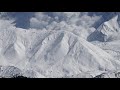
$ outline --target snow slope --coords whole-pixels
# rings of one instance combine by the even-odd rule
[[[99,39],[103,39],[104,37],[105,43],[104,41],[100,42],[98,41],[100,40],[96,41],[93,41],[92,43],[97,46],[101,48],[108,53],[113,56],[116,60],[120,60],[120,46],[119,48],[120,44],[120,34],[119,36],[120,32],[120,31],[118,23],[118,16],[116,16],[114,17],[108,21],[103,23],[98,29],[97,31],[96,29],[96,32],[99,31],[104,34],[103,36],[99,37]],[[105,26],[110,28],[106,28],[104,27],[105,25],[107,25]],[[100,36],[100,32],[99,35],[97,36]],[[104,36],[105,35],[107,36]]]
[[[111,55],[107,53],[103,50],[88,42],[82,38],[70,32],[62,30],[58,31],[54,31],[48,30],[50,31],[28,30],[23,30],[19,28],[16,29],[8,30],[1,32],[0,33],[2,35],[1,39],[1,43],[4,47],[1,47],[1,52],[0,54],[3,56],[7,63],[7,65],[14,66],[20,69],[25,72],[30,71],[36,72],[38,76],[34,76],[37,77],[63,77],[75,75],[85,72],[93,72],[93,73],[97,71],[115,70],[119,68],[120,68],[120,62],[114,59]],[[24,75],[28,75],[30,74],[26,74]],[[32,72],[31,73],[32,76]]]
[[[120,58],[119,29],[120,31],[119,26],[117,22],[118,16],[114,17],[108,21],[103,23],[99,28],[89,35],[87,39],[83,36],[75,34],[74,32],[70,32],[69,30],[36,30],[32,29],[26,30],[27,29],[17,28],[13,27],[4,29],[5,30],[0,30],[0,66],[1,64],[0,75],[2,77],[11,77],[15,75],[21,75],[34,78],[35,77],[39,78],[60,77],[76,77],[83,78],[85,77],[92,78],[105,72],[109,72],[116,71],[120,69]],[[82,31],[83,35],[87,35],[90,33],[85,34]]]

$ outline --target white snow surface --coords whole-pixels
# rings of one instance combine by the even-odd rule
[[[36,78],[50,78],[67,77],[90,78],[94,77],[108,71],[110,72],[120,70],[120,46],[119,29],[120,31],[117,21],[118,15],[110,20],[102,24],[96,31],[98,31],[107,36],[108,43],[105,39],[105,42],[95,41],[88,42],[85,38],[67,30],[40,30],[30,29],[28,30],[20,28],[16,28],[12,27],[4,30],[0,30],[0,63],[1,67],[0,72],[0,77],[10,77],[16,74],[17,72],[17,75],[22,75],[27,77]],[[114,38],[108,40],[108,38],[113,36]],[[82,32],[85,36],[84,32]]]

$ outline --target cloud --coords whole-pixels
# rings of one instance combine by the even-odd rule
[[[85,27],[92,27],[96,21],[97,21],[102,17],[97,16],[93,15],[95,16],[89,16],[85,14],[86,15],[81,16],[80,19],[77,23],[77,24],[82,26]]]
[[[49,17],[49,16],[42,13],[36,13],[34,18],[33,16],[30,20],[30,25],[32,28],[41,29],[45,28],[50,22],[51,17]]]
[[[89,12],[36,12],[30,19],[30,26],[29,28],[40,30],[65,30],[70,31],[80,36],[84,36],[84,35],[81,35],[81,32],[84,32],[85,36],[86,37],[88,34],[95,30],[94,26],[93,28],[94,23],[96,23],[101,18],[100,15],[94,15],[96,14],[90,15],[89,16]],[[9,17],[10,12],[9,14],[5,12],[1,12],[0,15],[0,29],[2,30],[10,27],[14,27],[17,28],[15,24],[18,23],[14,21],[17,20],[13,17],[14,18]],[[29,30],[31,29],[27,29],[25,30]]]
[[[9,29],[10,27],[14,27],[15,25],[14,21],[16,21],[14,19],[9,17],[6,12],[0,12],[0,30]]]
[[[35,16],[30,19],[30,27],[32,28],[41,29],[45,28],[46,29],[66,29],[66,27],[79,26],[87,28],[92,27],[96,21],[97,21],[102,17],[94,15],[93,16],[89,16],[88,12],[39,12],[35,13]]]
[[[101,19],[101,16],[100,15],[98,16],[94,14],[93,15],[89,15],[89,12],[36,12],[34,16],[34,18],[33,16],[30,20],[30,28],[32,28],[40,30],[65,30],[70,31],[77,35],[82,36],[84,38],[85,38],[91,33],[96,30],[95,29],[93,26],[95,23]]]

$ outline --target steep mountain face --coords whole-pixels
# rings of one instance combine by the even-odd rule
[[[120,35],[119,37],[120,31],[118,23],[118,16],[116,16],[114,17],[108,21],[103,23],[95,32],[96,32],[97,32],[98,37],[99,35],[99,40],[97,40],[97,39],[93,41],[90,43],[92,43],[97,46],[101,48],[112,56],[117,60],[120,60],[120,47],[119,49],[120,43]],[[98,42],[101,40],[103,42]],[[94,40],[95,38],[94,37],[93,35]],[[95,34],[97,33],[95,33],[93,33]]]
[[[114,17],[110,20],[102,24],[98,29],[100,31],[105,34],[103,34],[102,33],[103,37],[100,36],[98,41],[97,39],[91,42],[92,43],[96,46],[100,47],[102,49],[106,52],[108,53],[116,59],[114,60],[120,60],[120,46],[119,48],[120,44],[120,35],[119,37],[120,31],[117,19],[118,19],[118,16]],[[119,71],[113,71],[111,72],[105,72],[95,77],[98,78],[119,78]],[[107,28],[103,27],[105,28],[101,27],[104,25],[105,27],[105,24]],[[101,41],[103,42],[100,42],[100,40],[101,38],[102,39]],[[106,35],[106,37],[104,37],[104,35]],[[100,35],[100,34],[101,33],[97,34]]]
[[[119,41],[120,41],[119,35],[120,31],[119,26],[117,21],[118,17],[119,16],[116,16],[111,19],[107,21],[100,25],[100,27],[92,33],[87,37],[87,39],[72,32],[64,30],[36,30],[32,29],[28,30],[19,28],[15,28],[13,27],[8,29],[0,30],[0,66],[1,64],[0,73],[0,77],[5,77],[22,76],[35,78],[34,77],[40,78],[39,77],[45,78],[48,77],[77,77],[81,78],[86,77],[84,78],[102,77],[104,73],[108,72],[107,73],[119,70],[120,68],[120,45]],[[83,35],[85,35],[83,31]]]
[[[72,75],[84,72],[100,70],[102,71],[107,70],[114,70],[117,68],[119,68],[118,64],[120,63],[116,61],[114,61],[113,57],[112,57],[101,49],[95,46],[81,38],[69,32],[63,31],[58,31],[60,32],[56,32],[47,37],[42,41],[40,49],[37,52],[32,58],[30,62],[32,63],[31,65],[33,69],[40,68],[42,72],[45,71],[47,72],[43,73],[47,76],[56,77],[63,77],[67,75]],[[36,66],[33,66],[34,65]]]
[[[120,34],[120,30],[118,22],[118,15],[109,20],[100,25],[97,30],[92,33],[88,38],[88,41],[103,41],[101,42],[107,41],[111,41],[117,39],[115,40],[120,39],[119,34]]]
[[[88,42],[82,38],[70,32],[61,30],[59,31],[47,31],[27,30],[21,30],[19,27],[18,29],[2,31],[1,32],[0,34],[4,36],[1,37],[1,54],[6,62],[7,62],[7,65],[14,66],[20,69],[25,72],[27,73],[23,74],[27,76],[29,75],[35,77],[70,77],[73,75],[77,75],[84,72],[88,72],[93,73],[97,71],[115,70],[119,68],[120,68],[120,62],[116,60],[110,55],[103,50]]]

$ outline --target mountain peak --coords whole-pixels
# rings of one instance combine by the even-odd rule
[[[119,25],[117,19],[118,21],[118,15],[116,15],[116,16],[109,20],[100,25],[100,28],[99,26],[97,30],[101,32],[106,35],[111,34],[114,32],[118,31],[119,29]]]
[[[109,38],[114,37],[116,38],[117,35],[120,31],[119,25],[118,22],[118,15],[115,16],[109,20],[104,22],[99,26],[97,30],[92,33],[88,38],[88,41],[95,41],[96,40],[104,42],[104,41],[108,41]]]
[[[106,26],[113,31],[120,29],[119,28],[118,19],[118,15],[116,15],[116,16],[109,20],[105,22],[104,23],[105,27]]]

